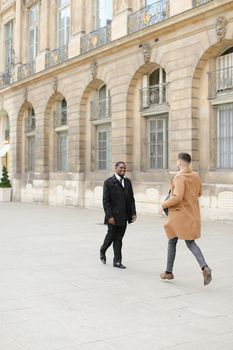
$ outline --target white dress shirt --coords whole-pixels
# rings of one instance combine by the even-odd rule
[[[115,175],[118,180],[118,182],[119,180],[121,184],[124,188],[124,176],[123,178],[117,174],[115,172]],[[122,182],[121,180],[122,178]]]

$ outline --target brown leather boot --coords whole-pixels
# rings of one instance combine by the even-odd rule
[[[205,287],[207,285],[211,282],[212,278],[212,273],[211,269],[207,266],[203,269],[203,272],[204,283]]]
[[[174,277],[173,273],[168,273],[164,272],[160,274],[161,279],[166,280],[170,280],[174,279]]]

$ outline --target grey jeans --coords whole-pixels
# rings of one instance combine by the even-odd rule
[[[178,239],[177,237],[174,238],[169,240],[168,243],[168,248],[167,263],[167,267],[166,271],[168,272],[172,272],[173,271],[173,267],[176,254],[176,247]],[[194,240],[186,240],[185,242],[190,251],[192,252],[201,268],[201,269],[207,265],[205,261],[204,257],[200,249],[197,245]]]

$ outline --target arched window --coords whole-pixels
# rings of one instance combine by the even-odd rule
[[[217,89],[216,89],[218,93],[226,91],[233,90],[233,48],[231,48],[227,50],[220,56],[216,58],[216,85]]]
[[[166,74],[164,70],[160,67],[159,67],[151,73],[143,76],[141,95],[141,109],[143,110],[149,108],[156,107],[156,105],[167,104],[167,91]]]
[[[227,50],[223,54],[216,58],[216,71],[210,73],[209,77],[210,79],[209,83],[210,89],[210,98],[214,92],[213,98],[217,101],[215,110],[216,112],[216,124],[217,146],[216,164],[217,168],[222,169],[232,169],[233,167],[233,96],[233,46]]]
[[[26,152],[25,151],[26,158],[25,162],[26,168],[25,170],[29,172],[34,172],[35,170],[35,136],[36,122],[35,113],[33,108],[28,108],[26,113],[25,120],[25,134],[26,140],[25,144]]]
[[[54,116],[54,123],[55,139],[54,146],[55,144],[56,161],[56,165],[55,167],[57,171],[67,171],[68,169],[68,138],[67,115],[67,103],[66,99],[63,98],[63,99],[57,102],[55,107]]]
[[[91,120],[93,124],[95,132],[96,146],[96,170],[107,170],[111,168],[111,100],[109,92],[107,89],[106,85],[102,85],[97,92],[97,100],[91,101],[91,104],[90,108],[91,112]]]
[[[145,120],[146,132],[145,139],[147,140],[145,153],[147,154],[147,159],[145,163],[145,168],[152,169],[166,169],[168,165],[168,106],[167,93],[168,85],[166,81],[166,73],[162,67],[158,67],[149,74],[143,76],[141,94],[141,112]]]

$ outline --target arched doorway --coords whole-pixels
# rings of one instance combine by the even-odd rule
[[[44,171],[47,176],[54,172],[66,173],[69,169],[68,148],[68,123],[69,119],[67,101],[63,94],[56,92],[49,99],[45,112],[44,144]]]
[[[168,91],[169,86],[167,81],[166,72],[162,67],[155,63],[150,62],[143,65],[136,71],[130,83],[127,98],[127,123],[132,129],[133,138],[132,153],[128,155],[128,162],[133,164],[133,171],[138,172],[161,170],[166,170],[168,167],[168,138],[169,116]]]
[[[86,172],[101,171],[108,171],[112,169],[111,144],[111,99],[110,92],[106,84],[102,80],[96,79],[87,86],[83,94],[81,101],[81,116],[80,127],[85,134],[85,142],[80,141],[79,148],[85,150],[84,155],[82,152],[81,162],[83,165],[83,169]]]
[[[36,143],[36,139],[35,135],[36,131],[36,116],[34,108],[30,102],[25,102],[21,107],[18,115],[17,126],[17,171],[19,178],[23,178],[28,179],[28,177],[32,178],[35,170],[35,161]]]
[[[233,143],[233,53],[233,41],[226,40],[212,46],[203,54],[196,67],[193,78],[192,87],[192,119],[198,134],[199,143],[195,147],[199,153],[198,157],[199,161],[199,166],[203,174],[210,171],[217,171],[225,169],[233,169],[233,163],[232,151]]]
[[[111,98],[110,91],[107,84],[103,80],[95,79],[89,83],[85,89],[80,102],[79,144],[80,164],[79,170],[82,175],[82,181],[80,181],[80,205],[87,207],[100,207],[102,202],[102,189],[100,186],[96,186],[96,183],[100,182],[102,187],[103,177],[107,177],[112,169],[112,137]]]

